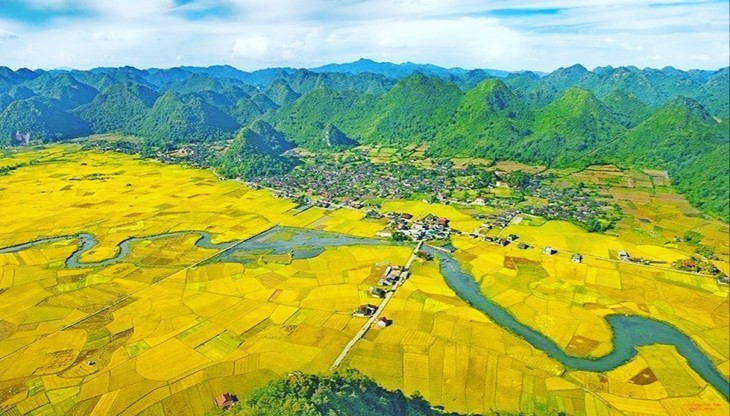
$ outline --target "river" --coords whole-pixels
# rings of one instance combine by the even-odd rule
[[[464,301],[484,314],[501,327],[523,339],[569,369],[598,372],[606,372],[622,365],[636,356],[638,346],[657,344],[673,345],[695,371],[726,398],[730,398],[730,384],[718,371],[707,356],[689,338],[671,325],[648,318],[632,315],[612,315],[605,317],[613,333],[613,350],[605,356],[593,358],[571,356],[546,336],[518,321],[510,312],[483,296],[473,276],[463,271],[455,258],[448,253],[424,245],[423,250],[433,255],[448,286]],[[392,245],[392,242],[376,239],[354,237],[322,231],[284,227],[274,227],[262,233],[243,241],[213,244],[211,235],[204,231],[184,231],[130,238],[119,243],[116,255],[108,259],[96,262],[81,262],[80,257],[95,246],[97,242],[92,235],[85,233],[73,235],[44,238],[0,249],[0,254],[16,252],[38,245],[70,239],[77,239],[78,248],[65,260],[66,268],[82,268],[103,267],[123,260],[129,252],[133,243],[185,235],[198,235],[195,246],[222,251],[210,262],[249,262],[252,258],[240,255],[257,251],[275,254],[292,253],[292,258],[299,259],[317,256],[327,247],[350,245]]]

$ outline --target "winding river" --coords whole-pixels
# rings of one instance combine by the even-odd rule
[[[601,372],[609,371],[632,359],[637,353],[636,347],[653,344],[673,345],[695,371],[726,398],[730,399],[730,384],[717,370],[710,360],[687,336],[668,324],[640,316],[612,315],[605,317],[613,333],[613,350],[607,355],[597,358],[582,358],[569,355],[555,343],[544,335],[521,323],[508,311],[482,295],[478,285],[470,274],[464,272],[454,257],[444,252],[424,245],[423,249],[438,259],[440,270],[448,285],[459,297],[484,314],[497,324],[531,344],[562,364],[568,369]],[[65,261],[66,268],[81,268],[102,267],[122,261],[127,255],[135,242],[153,240],[186,235],[197,235],[196,247],[221,251],[208,261],[213,262],[248,262],[252,258],[245,253],[292,254],[292,258],[299,259],[317,256],[327,247],[349,245],[384,245],[393,243],[376,239],[352,237],[328,232],[284,227],[275,227],[246,240],[217,244],[212,243],[212,235],[203,231],[181,231],[127,239],[118,244],[116,256],[97,262],[81,262],[80,257],[95,246],[97,242],[92,235],[86,233],[38,239],[33,241],[0,249],[0,254],[17,252],[38,245],[76,238],[78,247]]]

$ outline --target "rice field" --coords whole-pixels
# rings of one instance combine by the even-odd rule
[[[404,264],[412,251],[407,246],[332,246],[313,258],[295,259],[288,255],[253,254],[248,263],[205,263],[218,251],[195,247],[196,236],[181,236],[133,243],[129,255],[115,265],[67,270],[65,260],[76,248],[75,240],[59,240],[14,253],[0,254],[0,414],[204,414],[213,409],[213,397],[226,391],[242,396],[271,379],[293,371],[324,372],[364,322],[350,314],[357,305],[374,301],[367,293],[388,264]],[[447,410],[478,413],[494,409],[540,413],[552,410],[578,415],[658,414],[728,414],[728,403],[696,375],[670,346],[643,346],[634,360],[605,374],[566,371],[561,365],[468,306],[446,284],[435,263],[419,260],[412,266],[412,275],[397,292],[384,312],[394,325],[370,330],[345,359],[343,365],[356,368],[386,387],[416,393]],[[243,240],[279,224],[371,237],[381,226],[362,220],[362,212],[348,209],[294,211],[294,203],[234,182],[220,181],[210,172],[110,153],[81,152],[74,146],[55,146],[2,158],[0,163],[29,163],[0,180],[0,248],[45,237],[91,233],[99,244],[80,259],[89,263],[115,256],[118,243],[132,237],[191,230],[211,232],[215,243]],[[548,257],[535,248],[520,250],[513,245],[503,248],[465,237],[453,236],[458,261],[475,276],[485,295],[574,355],[601,356],[611,351],[611,335],[603,316],[614,313],[640,314],[673,324],[694,339],[725,376],[730,373],[728,329],[728,291],[705,278],[606,260],[612,251],[623,249],[659,263],[686,256],[688,248],[658,246],[615,236],[589,234],[565,222],[523,222],[504,230],[535,246],[551,245],[559,251]],[[409,201],[388,201],[382,210],[448,216],[454,228],[470,233],[480,223],[451,206]],[[721,240],[724,225],[690,218],[710,245]],[[580,251],[585,257],[582,264],[571,263],[568,251]],[[673,227],[685,227],[684,222],[667,215],[656,221],[672,221]]]

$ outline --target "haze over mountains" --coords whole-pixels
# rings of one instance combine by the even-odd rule
[[[675,185],[698,207],[728,221],[728,133],[729,69],[683,71],[671,68],[600,67],[590,71],[579,65],[544,74],[482,70],[446,69],[430,65],[378,63],[364,59],[348,64],[333,64],[314,69],[273,68],[247,73],[225,65],[206,68],[186,67],[142,70],[130,67],[50,71],[0,68],[0,145],[19,145],[29,140],[56,141],[97,133],[120,133],[141,136],[148,145],[172,148],[184,143],[235,139],[223,159],[233,175],[240,176],[285,171],[292,163],[280,154],[296,145],[316,151],[344,148],[358,143],[396,145],[427,143],[431,157],[476,156],[543,164],[556,167],[607,163],[669,170]]]

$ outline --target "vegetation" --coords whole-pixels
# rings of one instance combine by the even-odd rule
[[[347,370],[328,376],[322,376],[298,373],[293,373],[286,377],[272,381],[251,393],[243,406],[232,408],[233,412],[223,412],[219,414],[230,414],[272,416],[325,416],[329,415],[378,416],[386,415],[405,416],[458,415],[455,413],[448,413],[435,409],[421,396],[417,394],[407,397],[400,391],[390,391],[383,388],[370,379],[353,370]],[[499,413],[508,416],[512,413]]]
[[[477,157],[545,165],[552,168],[581,167],[603,162],[632,167],[667,170],[678,189],[698,208],[725,221],[730,220],[729,186],[727,156],[729,142],[728,125],[728,67],[715,71],[682,71],[669,67],[660,70],[629,67],[587,69],[579,65],[559,69],[543,77],[528,72],[509,74],[486,70],[448,70],[432,66],[380,64],[365,60],[343,66],[326,66],[318,70],[273,69],[246,73],[229,67],[153,69],[103,68],[86,71],[2,71],[6,92],[0,95],[0,146],[61,140],[93,133],[126,133],[141,136],[151,152],[251,135],[246,130],[255,121],[266,121],[283,135],[284,140],[312,151],[337,150],[359,144],[390,145],[428,144],[428,157]],[[221,165],[227,176],[286,171],[293,164],[267,149],[261,160],[271,164],[270,170],[242,155],[250,148],[239,140]]]
[[[351,314],[360,304],[373,302],[368,289],[378,284],[387,265],[404,265],[414,249],[379,239],[382,245],[338,245],[303,258],[255,251],[239,253],[241,263],[206,261],[221,251],[194,245],[198,237],[186,231],[209,230],[216,245],[244,240],[277,225],[371,237],[385,225],[380,220],[364,220],[362,209],[296,209],[296,203],[234,181],[220,181],[212,172],[119,153],[80,149],[97,139],[70,144],[5,149],[0,165],[18,167],[0,180],[0,210],[0,249],[47,237],[93,234],[97,243],[80,261],[97,262],[117,256],[120,241],[178,231],[182,234],[132,243],[124,259],[83,269],[64,266],[79,242],[71,237],[0,253],[0,307],[6,312],[0,323],[3,411],[8,414],[202,414],[215,411],[214,397],[226,391],[238,396],[244,409],[249,397],[257,397],[263,406],[296,404],[318,411],[326,399],[340,406],[358,406],[357,398],[337,393],[365,391],[364,411],[400,403],[426,411],[421,395],[433,413],[491,414],[494,409],[513,414],[582,414],[584,408],[596,414],[641,412],[683,416],[687,409],[666,404],[689,403],[727,415],[729,401],[700,378],[673,346],[639,346],[636,358],[604,373],[570,370],[469,306],[447,285],[437,262],[414,259],[407,282],[400,286],[383,312],[392,323],[388,328],[373,327],[348,353],[340,368],[355,368],[381,387],[351,376],[302,376],[301,389],[288,390],[285,378],[261,395],[249,395],[268,382],[295,371],[323,375],[365,321]],[[611,352],[615,341],[605,316],[616,313],[645,316],[671,324],[691,338],[722,372],[729,357],[727,291],[718,277],[679,272],[671,263],[697,255],[708,259],[725,275],[728,271],[727,224],[701,217],[667,186],[608,186],[625,213],[610,234],[590,233],[566,221],[538,220],[523,211],[502,227],[482,228],[498,208],[394,199],[383,201],[379,213],[410,213],[414,222],[435,217],[449,218],[454,254],[461,268],[472,275],[486,297],[572,355],[599,357]],[[590,192],[597,182],[638,181],[639,173],[602,167],[555,176],[555,182],[583,183]],[[517,244],[497,245],[468,235],[476,230],[481,237],[518,235]],[[648,266],[612,261],[618,249],[651,262]],[[315,407],[300,393],[321,391]],[[693,244],[676,240],[692,229]],[[571,262],[572,252],[584,255],[581,265]],[[247,127],[261,136],[266,125]],[[463,163],[443,164],[446,173]],[[545,245],[555,249],[552,255],[542,254]],[[508,164],[499,163],[495,167],[508,172]],[[123,149],[134,140],[116,142]],[[287,239],[288,230],[275,237]]]
[[[285,151],[295,148],[293,144],[287,141],[281,133],[277,131],[266,122],[258,121],[251,126],[240,131],[230,146],[226,151],[217,166],[219,173],[225,177],[249,179],[259,176],[269,176],[288,172],[295,164],[293,159],[282,155]]]

